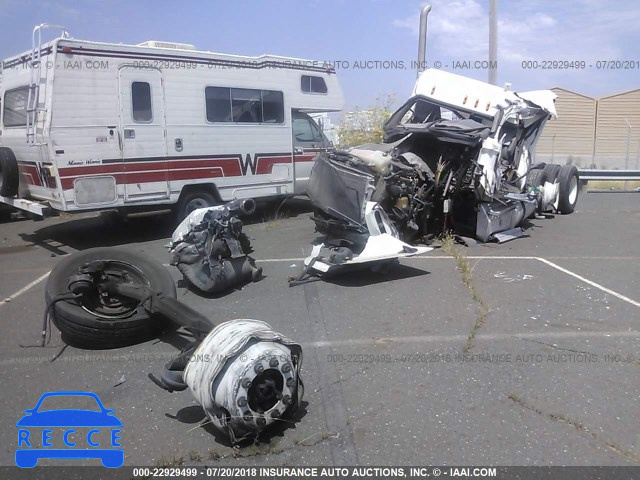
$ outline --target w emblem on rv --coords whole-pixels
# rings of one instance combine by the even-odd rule
[[[250,169],[252,175],[256,175],[257,156],[252,157],[248,152],[243,162],[242,157],[240,157],[241,170],[243,175],[247,175],[247,170]]]

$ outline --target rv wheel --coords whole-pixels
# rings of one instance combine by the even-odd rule
[[[565,165],[561,167],[558,177],[559,189],[559,211],[563,214],[569,214],[573,212],[577,203],[578,196],[579,180],[578,170],[575,165]]]
[[[192,191],[184,194],[178,203],[177,210],[177,217],[178,223],[188,216],[191,212],[197,209],[209,207],[219,204],[216,198],[210,193],[203,191]]]
[[[18,195],[19,179],[19,173],[16,159],[11,149],[4,147],[0,147],[0,195],[10,197]]]
[[[118,298],[107,295],[83,295],[82,300],[70,298],[70,284],[77,275],[80,267],[90,262],[101,260],[105,262],[104,273],[111,280],[119,282],[139,283],[148,286],[167,297],[176,298],[175,283],[170,273],[160,264],[142,255],[133,253],[121,248],[93,248],[73,254],[58,263],[51,273],[46,284],[45,295],[48,310],[53,314],[52,319],[62,334],[63,340],[70,345],[91,349],[115,348],[141,342],[155,337],[168,325],[163,320],[152,318],[140,303],[127,298]]]

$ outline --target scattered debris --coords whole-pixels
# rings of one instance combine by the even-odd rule
[[[390,263],[395,263],[400,258],[426,253],[431,247],[410,245],[401,240],[399,233],[378,201],[376,194],[376,184],[382,180],[370,167],[362,163],[350,162],[350,155],[342,152],[319,155],[312,171],[307,190],[314,206],[313,220],[316,225],[316,230],[324,236],[314,245],[311,255],[304,260],[305,267],[302,276],[290,284],[299,283],[307,273],[326,275],[337,273],[356,268],[368,268],[375,271]]]
[[[122,340],[115,340],[135,314],[137,323],[142,330],[157,322],[159,317],[176,326],[186,329],[194,338],[179,355],[168,363],[159,378],[149,373],[149,378],[159,386],[171,392],[184,390],[189,387],[215,427],[227,434],[233,444],[250,437],[254,437],[274,422],[291,417],[301,403],[304,391],[300,373],[302,358],[302,347],[274,331],[266,322],[245,319],[228,321],[215,327],[211,321],[187,305],[175,299],[175,287],[172,296],[167,294],[166,289],[155,290],[153,285],[162,285],[164,268],[148,259],[128,253],[124,256],[121,249],[102,248],[75,253],[55,267],[50,276],[63,283],[64,288],[54,296],[47,290],[46,324],[49,312],[54,313],[61,304],[65,305],[64,316],[71,317],[81,314],[94,321],[103,323],[107,317],[112,330],[110,334],[92,331],[87,335],[75,332],[86,346],[92,343],[100,347],[121,345]],[[123,374],[113,387],[123,384],[127,380]],[[145,335],[127,338],[128,344],[133,339],[147,338],[148,330]],[[151,274],[155,284],[150,283],[145,274]]]
[[[260,431],[282,418],[290,418],[302,401],[304,389],[300,373],[302,350],[300,345],[273,331],[269,325],[262,321],[243,319],[220,324],[206,337],[193,353],[184,371],[184,381],[190,388],[198,403],[202,406],[215,427],[228,435],[232,442],[236,443],[250,437],[256,437]]]
[[[261,278],[262,270],[249,255],[253,251],[248,237],[242,231],[242,222],[237,216],[242,215],[251,215],[255,210],[255,202],[251,200],[229,202],[223,205],[194,210],[174,231],[169,247],[173,257],[171,264],[177,267],[191,285],[206,293],[217,293]]]

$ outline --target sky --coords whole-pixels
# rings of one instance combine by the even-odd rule
[[[410,95],[417,74],[412,64],[417,58],[419,11],[425,3],[433,5],[428,21],[427,64],[486,81],[489,73],[481,62],[488,60],[488,0],[346,0],[196,1],[44,0],[0,0],[0,59],[30,49],[32,26],[45,22],[65,25],[74,38],[117,43],[136,44],[150,39],[194,44],[198,49],[244,55],[273,54],[335,63],[345,98],[345,110],[368,108],[391,94],[396,106]],[[498,84],[511,83],[514,91],[561,87],[590,96],[603,96],[640,87],[640,3],[635,0],[498,0]],[[598,68],[608,61],[630,61],[634,69]],[[558,61],[574,62],[574,68],[542,68],[558,66]],[[614,63],[610,67],[626,66]]]

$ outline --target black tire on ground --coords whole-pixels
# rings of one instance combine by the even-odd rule
[[[551,183],[555,182],[558,176],[561,169],[561,166],[557,164],[547,164],[544,168],[545,173],[546,171],[547,176],[546,181],[551,182]]]
[[[547,180],[547,172],[543,169],[531,169],[527,175],[527,180],[526,184],[532,188],[536,188],[544,185]],[[531,218],[535,217],[536,213],[541,214],[542,212],[542,206],[540,202],[538,202],[538,205],[534,213],[533,213],[528,217]]]
[[[559,204],[558,208],[561,214],[569,214],[573,212],[577,203],[579,190],[579,176],[577,167],[574,165],[565,165],[561,167],[558,177],[559,189]]]
[[[176,211],[177,221],[179,223],[193,211],[197,209],[218,205],[220,203],[213,194],[202,190],[195,190],[184,193],[178,202]]]
[[[115,348],[134,344],[154,338],[170,325],[160,317],[151,317],[143,307],[139,306],[138,302],[124,299],[119,309],[115,307],[108,308],[80,304],[80,300],[59,301],[52,307],[54,323],[62,333],[62,337],[65,342],[76,347],[94,349]],[[75,274],[80,266],[93,260],[106,260],[111,262],[107,270],[109,274],[127,273],[131,281],[145,283],[153,289],[167,297],[176,298],[175,283],[170,273],[160,264],[148,257],[119,248],[105,248],[100,247],[86,250],[73,254],[58,263],[51,273],[46,284],[45,295],[47,305],[59,295],[69,293],[68,284],[69,277]]]
[[[0,147],[0,195],[10,197],[18,195],[19,181],[19,172],[16,158],[12,150],[6,147]]]
[[[536,187],[543,186],[547,179],[547,173],[545,169],[533,169],[528,172],[526,184],[532,187]]]
[[[2,206],[0,206],[0,222],[8,222],[12,220],[12,214],[13,212],[9,209],[2,208]]]
[[[548,164],[543,168],[547,176],[546,181],[553,184],[558,182],[558,176],[561,169],[561,166],[557,164]],[[552,204],[552,209],[554,213],[558,211],[559,195],[559,189],[558,194]]]

